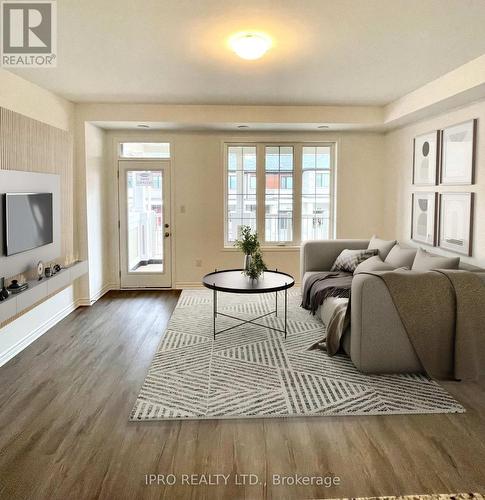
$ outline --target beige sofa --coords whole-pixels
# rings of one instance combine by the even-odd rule
[[[357,368],[364,373],[414,373],[422,371],[422,367],[409,340],[392,299],[384,282],[376,276],[359,274],[353,278],[351,297],[351,324],[343,338],[343,348]],[[366,249],[370,240],[329,240],[327,241],[310,241],[303,244],[301,250],[300,261],[302,284],[312,273],[330,270],[333,263],[343,249]],[[461,268],[478,272],[483,270],[462,264]],[[485,280],[485,273],[481,273],[481,278]],[[321,316],[321,307],[316,314]]]

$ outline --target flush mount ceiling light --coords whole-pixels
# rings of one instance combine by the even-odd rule
[[[229,40],[229,44],[233,51],[240,57],[247,60],[253,60],[261,58],[270,48],[272,44],[271,38],[266,34],[258,32],[241,32],[232,36]]]
[[[238,125],[237,128],[240,129],[247,129],[250,127],[247,125]]]
[[[327,125],[320,125],[316,128],[321,129],[327,129],[330,127]]]
[[[147,129],[151,127],[147,124],[138,124],[137,127],[139,128],[143,128]]]

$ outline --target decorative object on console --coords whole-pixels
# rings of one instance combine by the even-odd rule
[[[413,171],[413,184],[418,185],[436,185],[438,168],[439,134],[438,130],[433,132],[417,136],[414,140]]]
[[[415,192],[412,196],[412,223],[411,238],[416,241],[427,244],[432,246],[436,246],[436,235],[437,193],[431,192]]]
[[[50,266],[46,266],[45,269],[44,273],[46,278],[50,278],[53,274],[52,273],[52,268]]]
[[[455,185],[469,185],[474,183],[474,171],[477,119],[452,126],[443,130],[442,135],[442,157],[440,179],[440,184]]]
[[[9,286],[8,289],[11,293],[16,294],[21,292],[27,289],[28,288],[28,284],[27,282],[21,283],[18,282],[18,280],[14,279]]]
[[[5,286],[5,278],[0,278],[0,301],[2,301],[8,298],[10,294],[10,293]]]
[[[439,236],[439,246],[444,249],[465,255],[472,256],[472,238],[474,193],[468,193],[454,192],[452,193],[440,193],[440,213]]]
[[[53,271],[55,275],[56,274],[61,271],[62,268],[61,267],[59,264],[55,264],[53,267]]]
[[[37,276],[39,281],[43,279],[44,267],[44,265],[42,261],[39,261],[37,264],[36,270],[37,272]]]

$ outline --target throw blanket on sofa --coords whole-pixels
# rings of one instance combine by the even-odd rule
[[[332,297],[327,297],[324,301],[322,305],[321,315],[322,321],[326,327],[325,337],[311,346],[308,350],[319,349],[326,351],[329,356],[333,356],[340,351],[342,337],[350,323],[350,301],[348,298]]]
[[[430,376],[437,379],[476,380],[483,375],[480,371],[485,354],[485,285],[478,276],[471,272],[458,270],[441,270],[422,273],[407,271],[397,271],[378,273],[367,273],[378,277],[384,281],[389,291],[409,338],[424,369]]]
[[[350,297],[351,285],[353,276],[351,273],[339,272],[320,272],[312,275],[305,281],[302,296],[302,307],[309,310],[315,315],[318,308],[327,297],[342,297],[346,298]]]

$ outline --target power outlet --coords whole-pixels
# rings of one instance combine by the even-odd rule
[[[200,268],[201,266],[202,268],[202,260],[200,259],[196,259],[195,262],[195,266]]]

